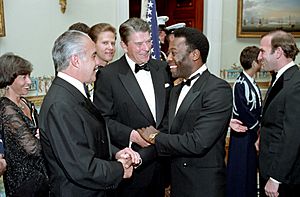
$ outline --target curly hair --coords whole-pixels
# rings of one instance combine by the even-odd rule
[[[174,32],[174,36],[177,37],[184,37],[186,40],[186,45],[187,45],[190,52],[196,49],[197,49],[200,51],[201,57],[203,63],[206,63],[208,54],[209,52],[209,42],[206,36],[200,31],[194,28],[188,27],[184,27],[182,28],[176,29]]]

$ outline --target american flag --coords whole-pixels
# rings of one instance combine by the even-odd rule
[[[157,18],[156,8],[156,4],[155,0],[142,0],[141,18],[147,21],[150,26],[151,30],[151,36],[152,44],[151,55],[153,59],[160,59],[160,51],[159,36]]]

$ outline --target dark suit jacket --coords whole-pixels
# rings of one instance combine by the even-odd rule
[[[197,197],[221,197],[225,195],[225,137],[227,132],[228,126],[232,111],[232,94],[231,89],[228,83],[205,71],[196,81],[184,99],[174,118],[174,115],[178,97],[180,92],[180,86],[175,86],[171,92],[170,98],[169,115],[169,131],[171,135],[161,133],[156,137],[155,144],[159,155],[168,155],[172,157],[171,162],[171,196],[182,197],[182,196]]]
[[[95,85],[94,102],[106,119],[111,138],[111,142],[119,148],[128,147],[131,130],[153,125],[152,126],[160,129],[163,127],[168,128],[165,124],[164,117],[167,111],[167,107],[169,92],[171,88],[171,82],[166,69],[168,65],[164,62],[150,59],[148,63],[150,70],[155,94],[156,110],[156,122],[155,122],[149,107],[140,87],[131,69],[126,60],[125,55],[118,60],[112,63],[108,66],[102,69],[97,74],[97,79]],[[143,187],[150,184],[155,166],[153,161],[141,167],[134,171],[134,175],[131,186],[136,187]],[[140,151],[141,147],[136,144],[133,144],[133,150]],[[143,164],[147,163],[146,160],[149,157],[141,155],[143,159]]]
[[[254,145],[257,139],[257,133],[260,127],[262,103],[259,98],[260,92],[256,92],[254,85],[242,71],[233,86],[234,103],[233,110],[233,118],[240,120],[249,129],[245,132],[237,132],[231,129],[227,164],[227,189],[226,196],[231,197],[236,197],[257,196],[257,152]]]
[[[297,66],[295,65],[284,72],[283,74],[274,85],[270,91],[263,109],[263,114],[261,126],[260,148],[259,159],[260,173],[265,180],[271,177],[285,184],[300,184],[300,123],[299,119],[300,115],[300,74]]]
[[[108,161],[110,156],[108,139],[104,120],[94,105],[79,92],[75,87],[59,77],[56,77],[44,99],[39,116],[40,124],[41,143],[46,158],[51,186],[51,191],[53,196],[81,196],[106,196],[105,190],[115,188],[122,179],[123,173],[123,168],[121,163],[114,161]]]

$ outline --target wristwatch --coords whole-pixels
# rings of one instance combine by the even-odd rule
[[[155,144],[155,139],[156,135],[160,132],[155,132],[157,133],[150,134],[149,137],[149,141],[151,144]]]

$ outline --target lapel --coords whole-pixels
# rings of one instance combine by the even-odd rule
[[[173,123],[174,120],[179,116],[186,116],[189,110],[189,108],[193,102],[199,95],[201,92],[201,91],[207,82],[210,75],[210,72],[207,70],[202,73],[202,74],[196,81],[191,88],[183,100],[175,116],[174,117],[175,111],[175,109],[173,114],[174,119],[170,121]],[[177,97],[175,105],[175,108],[176,108],[178,97]],[[172,128],[172,125],[171,126]]]
[[[146,100],[138,83],[129,65],[126,60],[125,56],[123,56],[120,60],[120,69],[119,78],[126,90],[137,107],[140,111],[149,121],[150,122],[154,122],[154,119],[151,112]]]
[[[169,108],[169,114],[168,118],[169,126],[169,131],[170,129],[175,116],[175,112],[177,103],[180,93],[181,89],[182,89],[182,85],[180,84],[173,87],[173,88],[170,95]]]
[[[56,83],[61,86],[65,88],[75,99],[80,105],[90,112],[90,114],[100,121],[104,121],[104,120],[100,112],[92,102],[82,94],[79,90],[69,83],[62,79],[58,77],[57,77],[53,83]]]
[[[165,82],[164,73],[160,71],[159,65],[155,64],[155,62],[154,61],[150,59],[150,61],[148,62],[150,69],[151,76],[153,84],[155,96],[156,114],[156,126],[157,128],[160,124],[163,118],[166,102],[165,100],[166,96],[165,84],[163,83]]]
[[[95,119],[99,121],[99,123],[102,123],[105,129],[101,130],[100,128],[99,133],[101,140],[102,140],[106,142],[108,151],[108,155],[107,156],[105,150],[103,153],[103,158],[107,158],[111,157],[111,151],[110,140],[108,130],[106,127],[106,124],[104,119],[100,112],[97,108],[91,101],[91,100],[85,97],[79,90],[69,83],[62,79],[58,77],[56,77],[56,78],[53,82],[53,83],[63,87],[64,88],[73,96],[76,102],[86,110],[89,112],[89,115],[93,116]]]
[[[288,84],[288,82],[292,77],[295,72],[299,70],[297,66],[295,65],[285,71],[278,79],[274,85],[274,86],[269,88],[268,93],[266,96],[266,97],[263,108],[263,114],[264,114],[270,104],[274,99],[279,92]]]

